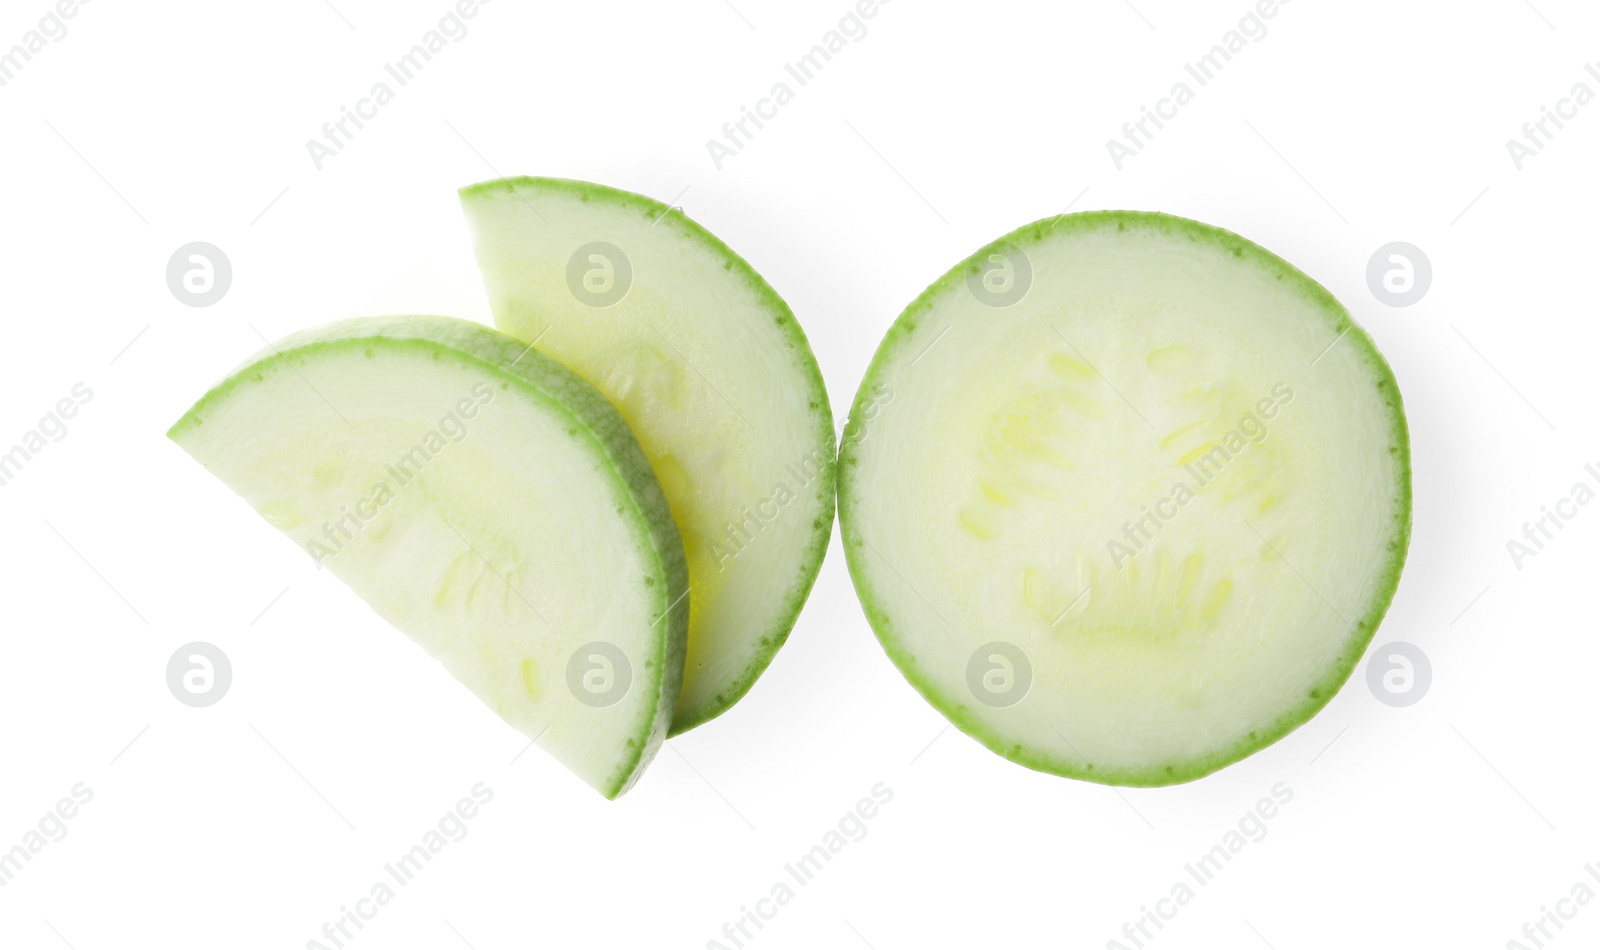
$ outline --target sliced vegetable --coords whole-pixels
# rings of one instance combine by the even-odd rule
[[[654,466],[684,539],[692,591],[687,668],[671,732],[679,733],[723,713],[748,691],[787,637],[818,573],[833,522],[835,446],[830,411],[819,370],[800,327],[783,301],[741,257],[679,211],[645,197],[585,182],[516,177],[467,187],[461,194],[498,326],[574,369],[608,396],[630,423]]]
[[[663,740],[680,683],[688,609],[687,580],[681,541],[645,456],[610,403],[579,377],[526,346],[485,326],[439,316],[354,319],[289,337],[256,355],[203,397],[172,429],[169,436],[429,653],[497,713],[609,798],[635,782]]]
[[[840,515],[849,566],[870,621],[888,654],[914,686],[957,726],[1003,756],[1039,770],[1113,784],[1158,785],[1194,779],[1261,749],[1308,719],[1335,694],[1361,656],[1395,592],[1409,537],[1411,500],[1407,427],[1394,377],[1369,338],[1325,289],[1275,255],[1227,231],[1158,213],[1098,212],[1058,217],[1021,228],[956,266],[914,301],[889,330],[858,393],[841,452]]]

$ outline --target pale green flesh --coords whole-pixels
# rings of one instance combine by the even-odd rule
[[[789,309],[743,260],[679,212],[641,196],[589,184],[549,179],[509,179],[463,188],[462,198],[498,326],[572,368],[608,396],[630,423],[660,479],[684,539],[692,591],[687,664],[671,732],[679,733],[724,712],[748,690],[787,636],[820,566],[833,519],[835,454],[831,417],[815,361]],[[573,292],[568,266],[579,249],[596,242],[608,243],[625,255],[632,276],[622,297],[599,306]],[[615,287],[622,278],[614,263],[579,255],[595,288]]]
[[[1119,784],[1162,784],[1197,777],[1261,748],[1315,713],[1347,677],[1392,596],[1408,538],[1410,494],[1406,431],[1394,380],[1366,336],[1324,290],[1274,256],[1226,232],[1158,214],[1098,213],[1042,222],[1006,239],[1031,262],[1032,287],[1011,307],[987,307],[967,288],[966,273],[988,259],[988,248],[925,293],[892,329],[862,386],[842,450],[841,517],[852,574],[880,640],[908,678],[948,717],[999,753],[1041,770]],[[1015,705],[990,705],[968,683],[973,654],[1003,695],[1012,664],[993,642],[1015,645],[1031,664],[1031,686]]]
[[[292,337],[259,354],[200,400],[169,434],[176,442],[436,659],[498,714],[609,798],[621,793],[640,774],[662,741],[679,682],[686,615],[684,557],[664,501],[641,453],[612,407],[579,378],[515,341],[481,325],[437,317],[355,319]],[[631,681],[618,702],[585,704],[569,684],[569,663],[580,648],[598,641],[620,649]],[[614,658],[585,650],[579,687],[604,699],[622,682]]]

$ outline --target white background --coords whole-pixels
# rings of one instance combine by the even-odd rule
[[[0,363],[0,447],[9,447],[80,380],[94,399],[0,494],[4,609],[0,632],[0,850],[17,843],[78,781],[95,797],[0,893],[0,946],[302,948],[480,780],[495,798],[349,947],[706,947],[879,781],[894,799],[747,947],[1105,947],[1279,781],[1295,798],[1149,945],[1180,947],[1502,947],[1600,862],[1595,799],[1597,506],[1585,510],[1518,571],[1505,545],[1597,463],[1594,261],[1600,104],[1586,106],[1519,172],[1504,143],[1568,92],[1600,54],[1600,13],[1579,0],[1291,3],[1120,172],[1105,148],[1251,8],[1247,0],[941,3],[894,0],[721,171],[705,147],[850,10],[849,0],[492,4],[320,172],[305,147],[451,8],[447,0],[122,4],[97,0],[0,90],[0,278],[6,297]],[[1410,641],[1432,658],[1433,687],[1417,706],[1390,709],[1357,676],[1314,721],[1249,760],[1185,787],[1122,791],[1033,773],[980,749],[920,700],[883,655],[861,615],[836,541],[790,641],[748,697],[725,716],[671,742],[632,793],[608,803],[535,749],[513,731],[162,437],[191,400],[267,338],[352,314],[431,311],[488,319],[454,189],[500,173],[583,177],[673,201],[744,255],[786,297],[812,340],[839,424],[878,340],[902,307],[948,267],[1000,233],[1070,207],[1159,209],[1231,228],[1281,254],[1330,288],[1374,336],[1399,377],[1414,440],[1416,530],[1399,594],[1375,642]],[[193,639],[215,642],[233,660],[233,689],[212,708],[180,706],[164,682],[168,656]],[[183,306],[166,287],[167,258],[191,240],[218,244],[235,269],[230,293],[209,309]],[[1372,252],[1396,239],[1422,247],[1435,271],[1427,297],[1404,310],[1377,301],[1364,276]],[[0,51],[35,27],[47,0],[5,0]],[[1600,941],[1600,902],[1579,909],[1554,946]]]

